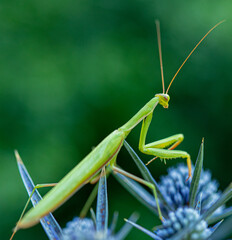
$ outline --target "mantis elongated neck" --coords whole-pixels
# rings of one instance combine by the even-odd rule
[[[132,129],[136,126],[147,116],[152,113],[159,102],[159,98],[158,97],[154,97],[130,119],[128,122],[118,129],[119,130],[124,131],[126,136],[129,134]]]

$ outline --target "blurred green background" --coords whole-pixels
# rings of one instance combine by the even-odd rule
[[[231,116],[232,84],[231,78],[232,50],[232,24],[231,19],[232,1],[183,1],[99,0],[71,1],[7,1],[3,0],[0,4],[0,161],[0,184],[1,188],[0,207],[0,239],[8,239],[27,199],[27,195],[19,175],[13,151],[18,150],[35,183],[44,183],[57,182],[67,173],[109,133],[123,124],[155,94],[162,91],[154,20],[159,19],[161,23],[162,46],[166,86],[191,49],[210,28],[222,19],[228,20],[212,32],[197,50],[180,73],[169,92],[171,98],[169,110],[159,107],[155,110],[154,117],[148,136],[148,142],[166,137],[178,133],[184,133],[185,139],[179,148],[188,151],[195,160],[202,137],[205,137],[205,154],[204,167],[211,169],[214,178],[218,179],[222,190],[231,182]],[[128,194],[111,176],[108,182],[110,217],[115,210],[119,211],[119,228],[123,223],[123,218],[128,218],[131,213],[137,210],[140,214],[140,224],[150,229],[158,223],[157,218]],[[54,213],[62,227],[79,213],[93,187],[88,185],[82,189]],[[30,229],[18,231],[14,239],[47,239],[41,227],[38,225]],[[166,166],[158,160],[149,166],[158,181],[161,174],[165,174],[168,167],[184,160],[168,161]],[[118,163],[128,171],[140,174],[123,148],[118,158]],[[140,128],[138,126],[128,138],[128,142],[137,150]],[[150,239],[134,229],[127,239]],[[145,161],[151,158],[140,154]]]

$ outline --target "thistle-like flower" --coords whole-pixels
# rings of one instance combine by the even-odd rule
[[[108,240],[106,239],[113,240],[118,239],[116,235],[115,237],[112,231],[108,229],[107,232],[102,231],[98,231],[96,230],[96,226],[93,220],[88,218],[84,218],[75,217],[73,220],[67,223],[66,228],[63,229],[63,240],[71,240],[69,239],[76,240]]]
[[[224,204],[232,197],[232,184],[222,193],[218,192],[218,185],[216,181],[212,180],[210,172],[202,170],[203,162],[203,140],[202,142],[195,167],[193,169],[193,176],[191,180],[187,181],[188,173],[187,167],[180,165],[175,168],[169,168],[167,176],[161,178],[160,185],[156,182],[147,168],[129,145],[129,144],[125,142],[125,146],[140,170],[145,180],[154,184],[158,193],[160,206],[164,219],[161,226],[157,228],[155,232],[152,232],[132,222],[127,220],[128,222],[154,239],[159,240],[165,240],[172,239],[176,240],[199,239],[207,239],[211,236],[222,221],[220,220],[232,214],[232,207],[226,208]],[[157,214],[157,209],[154,197],[137,183],[121,175],[117,174],[116,177],[134,196],[146,206]],[[217,222],[213,227],[209,227],[209,225],[216,222]]]
[[[162,226],[155,231],[156,235],[160,237],[162,239],[168,239],[175,234],[185,227],[189,225],[190,223],[199,219],[200,219],[200,215],[196,210],[187,207],[183,208],[179,207],[176,211],[172,212],[169,213],[168,219],[163,221]],[[210,236],[213,229],[212,230],[208,228],[206,221],[202,220],[201,220],[196,226],[194,230],[189,234],[189,238],[191,239],[202,240],[206,239]]]
[[[92,219],[75,217],[73,220],[67,223],[66,228],[63,229],[63,240],[74,239],[72,240],[79,239],[84,239],[86,240],[95,239],[96,231],[95,225]]]
[[[191,185],[192,179],[186,180],[188,177],[188,170],[187,166],[183,164],[180,164],[176,167],[172,167],[168,169],[168,173],[166,176],[162,176],[159,185],[161,191],[170,206],[175,210],[181,207],[189,206],[190,189]],[[222,193],[218,189],[218,183],[216,180],[212,180],[210,171],[204,171],[202,168],[197,192],[196,197],[197,200],[195,204],[198,204],[198,208],[200,207],[199,211],[202,214],[208,209],[218,200]],[[215,211],[214,214],[219,214],[224,210],[224,205]],[[162,211],[166,211],[166,208],[160,202]],[[194,173],[194,168],[192,165],[192,173]]]
[[[148,235],[152,238],[156,240],[171,240],[173,236],[174,236],[183,230],[187,227],[193,222],[197,222],[197,223],[194,227],[185,237],[181,238],[176,238],[180,240],[182,239],[185,240],[204,240],[209,238],[210,236],[216,229],[220,224],[221,222],[210,228],[208,226],[206,221],[205,220],[201,220],[200,214],[195,210],[191,208],[187,207],[183,208],[179,207],[176,211],[168,213],[168,219],[166,219],[162,222],[162,226],[157,227],[157,229],[153,232],[150,231],[136,224],[129,220],[125,220],[128,222],[136,228],[142,231]]]

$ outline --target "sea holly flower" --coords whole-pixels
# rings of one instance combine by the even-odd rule
[[[217,181],[211,180],[211,172],[202,170],[203,162],[203,140],[202,142],[195,167],[193,169],[193,178],[187,181],[188,175],[188,168],[180,164],[178,167],[168,170],[168,175],[161,178],[161,182],[158,184],[152,176],[148,169],[139,158],[132,148],[125,141],[125,146],[140,170],[144,178],[155,185],[157,190],[161,209],[164,219],[162,226],[158,227],[156,231],[152,232],[128,220],[132,225],[145,233],[154,239],[158,240],[175,239],[173,240],[190,239],[208,239],[220,224],[222,219],[232,214],[232,207],[225,208],[224,204],[230,199],[232,198],[232,184],[223,193],[217,192],[218,186]],[[154,197],[150,194],[142,187],[137,183],[117,173],[116,177],[135,197],[151,210],[157,213],[157,210]],[[218,222],[213,227],[209,227],[209,225],[216,222]]]
[[[131,229],[131,226],[128,224],[124,225],[124,227],[116,234],[114,234],[115,224],[116,226],[116,220],[106,232],[102,231],[97,231],[96,228],[96,223],[93,219],[87,218],[82,219],[84,218],[75,217],[73,220],[67,223],[66,228],[63,229],[63,240],[121,240],[125,239],[125,238]],[[131,221],[136,221],[137,218],[136,215],[131,215],[133,216],[129,219],[134,219]],[[117,218],[116,216],[115,219]]]
[[[197,211],[193,209],[188,207],[183,208],[179,207],[176,211],[168,213],[168,219],[163,220],[162,226],[160,226],[155,230],[157,231],[152,232],[136,224],[129,220],[126,221],[128,222],[151,237],[152,238],[158,240],[167,240],[171,239],[174,235],[183,229],[191,223],[191,222],[196,221],[200,219],[200,215]],[[216,227],[216,226],[212,228],[208,228],[206,221],[202,220],[195,226],[195,227],[191,233],[185,238],[182,239],[191,240],[202,240],[206,239],[212,234]]]
[[[168,173],[166,176],[162,176],[159,185],[162,193],[167,201],[175,210],[181,207],[189,206],[189,200],[191,183],[191,179],[187,181],[186,180],[188,177],[188,170],[187,166],[183,164],[180,164],[175,167],[168,168]],[[211,207],[217,199],[221,196],[221,192],[218,189],[218,183],[216,180],[212,180],[210,171],[204,171],[202,168],[200,179],[196,196],[197,202],[194,204],[201,203],[198,209],[201,214]],[[219,214],[223,212],[224,206],[223,206],[216,210],[214,214]],[[165,207],[163,207],[161,202],[161,210],[166,211]],[[194,172],[195,167],[192,167],[192,171]]]
[[[200,214],[196,210],[187,207],[183,208],[179,207],[176,211],[172,212],[169,213],[169,215],[168,219],[163,221],[162,227],[157,229],[158,230],[154,232],[161,238],[164,239],[168,239],[183,228],[188,225],[193,221],[197,220],[200,218]],[[201,220],[197,225],[196,227],[190,235],[190,239],[195,239],[200,240],[207,239],[211,234],[211,230],[207,227],[207,223],[203,220]]]
[[[222,222],[222,220],[216,224],[212,227],[208,227],[207,222],[201,218],[200,214],[194,209],[187,207],[183,208],[179,208],[174,212],[169,212],[169,217],[162,222],[162,226],[157,227],[155,231],[153,232],[150,231],[129,220],[125,220],[136,228],[143,232],[149,236],[153,239],[158,240],[196,240],[201,240],[210,239],[214,232],[218,233],[217,229]],[[196,223],[192,229],[185,235],[178,237],[174,237],[177,235],[183,231],[183,233],[190,224],[195,222]],[[225,238],[214,238],[220,240]],[[228,231],[228,225],[227,227],[227,233]]]
[[[122,228],[118,233],[114,234],[115,229],[117,220],[117,213],[114,214],[113,220],[110,228],[108,228],[108,203],[107,188],[106,177],[103,170],[102,176],[99,181],[98,192],[97,206],[96,217],[92,210],[92,215],[93,219],[75,217],[72,221],[68,222],[66,227],[62,230],[52,214],[50,213],[46,216],[40,220],[45,232],[50,240],[107,240],[123,240],[127,236],[130,231],[132,227],[130,224],[125,224]],[[42,198],[37,189],[33,190],[35,186],[32,180],[17,151],[15,153],[20,174],[24,184],[29,196],[31,196],[30,199],[34,207]],[[136,214],[133,214],[130,218],[131,221],[135,222],[138,218]],[[13,233],[12,239],[14,235]]]
[[[63,229],[64,236],[63,237],[64,240],[69,239],[95,239],[96,231],[94,223],[92,219],[83,218],[75,217],[73,220],[67,223],[66,228]]]

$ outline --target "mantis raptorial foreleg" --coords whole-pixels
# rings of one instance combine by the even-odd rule
[[[163,159],[186,158],[189,171],[188,175],[191,177],[191,163],[190,156],[187,152],[179,150],[172,150],[182,142],[184,137],[183,134],[179,134],[160,140],[147,144],[145,144],[146,138],[147,133],[152,119],[152,114],[151,112],[143,121],[140,135],[139,144],[139,150],[144,153],[149,155],[153,155],[162,159]],[[167,147],[168,147],[171,146],[169,149],[163,149]]]

